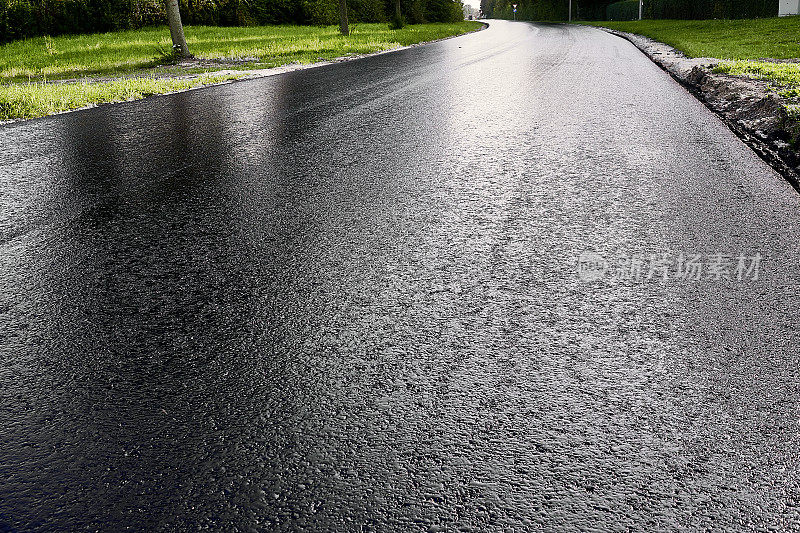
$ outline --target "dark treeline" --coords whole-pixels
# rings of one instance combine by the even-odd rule
[[[32,36],[98,32],[137,28],[167,23],[164,0],[0,0],[0,43]],[[223,25],[300,24],[327,25],[338,22],[337,0],[180,0],[182,18],[186,24]],[[463,19],[461,4],[458,0],[400,0],[403,16],[407,23],[440,22],[454,22]],[[386,22],[394,11],[394,0],[348,0],[348,12],[351,22]]]
[[[643,17],[653,19],[692,19],[773,17],[778,15],[778,0],[644,0]],[[569,0],[481,0],[481,9],[488,18],[513,18],[511,4],[518,4],[517,18],[521,20],[567,21]],[[610,14],[625,14],[624,18],[638,17],[638,3],[634,3],[635,9],[626,1],[623,6],[613,6],[609,9],[614,0],[573,0],[573,18],[577,20],[607,20]]]
[[[486,18],[504,18],[509,19],[513,17],[512,4],[518,4],[517,20],[564,21],[568,19],[568,12],[569,0],[481,0],[481,10]],[[573,18],[584,20],[601,20],[605,18],[606,8],[615,0],[573,0]]]

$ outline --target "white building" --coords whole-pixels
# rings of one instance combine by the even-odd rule
[[[796,15],[800,14],[800,0],[779,0],[779,16],[785,16]]]

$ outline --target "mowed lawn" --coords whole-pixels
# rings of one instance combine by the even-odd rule
[[[32,118],[97,103],[121,101],[228,80],[237,77],[229,75],[221,77],[207,75],[188,81],[184,79],[153,79],[146,76],[159,73],[141,70],[170,62],[171,42],[166,26],[139,30],[98,34],[35,38],[13,42],[0,47],[0,119]],[[339,35],[338,27],[290,26],[228,27],[187,26],[185,30],[191,53],[199,59],[236,60],[236,69],[268,68],[297,62],[304,64],[346,56],[389,50],[409,45],[463,34],[481,28],[480,22],[466,22],[412,25],[391,31],[386,24],[355,24],[351,26],[351,36]],[[85,77],[118,78],[113,80],[85,80],[67,83],[49,83],[54,80]],[[198,74],[219,69],[206,67],[176,72]],[[230,70],[231,64],[219,66]]]
[[[293,62],[307,63],[354,54],[360,54],[392,49],[416,43],[435,40],[460,34],[480,28],[480,22],[464,22],[451,24],[431,24],[411,25],[399,30],[389,30],[386,24],[353,24],[351,35],[346,37],[339,34],[337,27],[291,26],[233,27],[187,26],[185,30],[191,53],[199,58],[212,59],[242,59],[257,63],[258,68],[283,65]],[[116,75],[136,69],[153,66],[163,62],[171,51],[170,35],[166,26],[138,30],[86,35],[33,38],[14,42],[0,47],[0,82],[23,81],[32,78],[69,78],[88,75]]]

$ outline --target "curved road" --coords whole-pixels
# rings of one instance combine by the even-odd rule
[[[711,113],[624,40],[587,27],[495,22],[484,32],[357,61],[8,125],[0,136],[0,530],[314,530],[318,531],[743,530],[800,528],[798,276],[800,197]],[[737,270],[739,256],[748,258],[747,270]]]

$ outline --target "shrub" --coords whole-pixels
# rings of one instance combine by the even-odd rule
[[[626,0],[619,2],[613,3],[608,6],[606,12],[606,19],[619,21],[638,20],[639,12],[639,0]]]
[[[401,29],[406,26],[406,21],[402,15],[398,16],[395,12],[390,19],[389,24],[389,29],[393,30],[397,30]]]
[[[772,17],[776,16],[778,12],[778,0],[645,0],[645,17],[656,19],[708,19],[717,18],[734,19]]]
[[[778,0],[644,0],[643,17],[653,19],[705,19],[722,18],[733,19],[775,17],[778,13]],[[511,3],[518,3],[517,20],[567,20],[567,0],[480,0],[481,9],[487,17],[500,18],[512,18]],[[613,3],[608,0],[575,0],[573,4],[573,17],[578,20],[600,20],[604,19],[621,20],[630,20],[635,17],[631,14],[631,4],[636,4],[636,18],[638,18],[638,5],[635,0],[627,0]]]

